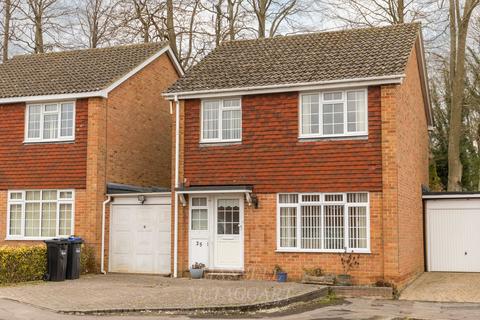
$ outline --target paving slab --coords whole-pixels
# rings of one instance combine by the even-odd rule
[[[234,281],[210,280],[205,279],[193,280],[184,278],[176,279],[150,275],[107,274],[109,275],[91,275],[83,276],[78,280],[59,282],[42,282],[4,287],[0,287],[0,298],[8,299],[55,311],[68,312],[90,312],[115,310],[119,311],[142,310],[206,308],[241,306],[245,306],[285,300],[317,292],[321,287],[317,286],[290,282],[284,283],[248,280]]]
[[[418,278],[401,293],[400,300],[421,301],[450,302],[465,302],[480,303],[480,273],[458,273],[436,272],[426,272]]]

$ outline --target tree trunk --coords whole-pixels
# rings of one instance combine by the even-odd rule
[[[35,18],[35,53],[44,53],[43,31],[42,17],[41,14],[37,14]]]
[[[228,32],[229,40],[231,40],[231,41],[235,40],[235,12],[234,7],[235,3],[234,0],[228,0],[228,5],[227,9],[228,17]]]
[[[219,46],[222,38],[222,30],[221,26],[222,20],[222,8],[223,0],[218,0],[215,6],[215,10],[216,14],[215,19],[215,40],[216,46]]]
[[[11,0],[5,0],[4,15],[4,30],[2,48],[2,61],[5,62],[8,60],[9,44],[10,36],[10,32],[11,10]]]
[[[404,0],[398,0],[397,5],[397,9],[398,23],[400,24],[404,23],[405,19],[405,7]]]
[[[176,37],[174,21],[174,13],[173,0],[167,0],[167,20],[166,24],[167,28],[167,34],[170,45],[171,48],[176,57],[179,58],[177,45],[176,41]]]
[[[258,23],[258,38],[265,38],[266,34],[266,16],[267,11],[268,3],[271,0],[255,0],[254,3],[254,8]]]
[[[479,0],[466,0],[462,15],[459,0],[450,0],[449,14],[450,24],[450,75],[451,101],[448,146],[448,191],[461,191],[462,187],[461,183],[462,177],[462,164],[460,158],[460,144],[462,133],[462,115],[465,91],[465,67],[466,45],[469,25],[472,11],[480,2]]]

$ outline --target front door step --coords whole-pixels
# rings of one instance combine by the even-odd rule
[[[216,280],[239,280],[243,277],[243,273],[239,272],[211,272],[207,271],[205,275],[206,280],[207,279]]]

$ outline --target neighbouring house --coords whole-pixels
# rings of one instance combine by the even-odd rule
[[[169,191],[171,175],[171,119],[169,103],[162,96],[162,92],[184,74],[167,42],[18,56],[0,65],[0,222],[0,245],[37,244],[48,238],[68,236],[74,234],[83,238],[87,245],[94,247],[98,259],[102,245],[102,221],[106,225],[104,238],[108,238],[109,215],[102,219],[108,184],[109,193],[155,193]],[[124,240],[118,245],[125,253],[136,239]],[[117,220],[130,222],[128,214],[120,214]]]
[[[359,265],[350,272],[357,284],[371,284],[381,280],[401,287],[424,270],[422,186],[428,184],[428,130],[432,120],[420,24],[401,24],[392,26],[225,42],[208,55],[167,90],[165,95],[174,105],[172,191],[173,273],[179,277],[195,262],[204,263],[210,272],[241,272],[249,278],[271,278],[274,266],[278,265],[287,272],[290,279],[301,279],[304,268],[320,268],[327,273],[342,274],[341,254],[345,249],[359,254]]]

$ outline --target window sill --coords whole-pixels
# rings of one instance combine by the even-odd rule
[[[321,136],[311,137],[299,136],[299,138],[298,138],[300,142],[305,142],[324,141],[328,141],[349,140],[368,140],[368,134],[364,134],[360,135],[342,136]]]
[[[343,249],[341,250],[317,250],[313,249],[309,250],[301,249],[292,249],[283,248],[279,249],[276,249],[275,252],[278,253],[326,253],[341,254],[346,252]],[[348,253],[359,254],[371,254],[371,250],[357,250],[350,252],[349,250]]]
[[[226,146],[239,145],[243,144],[241,140],[236,140],[234,141],[221,141],[215,142],[201,141],[200,143],[200,147],[220,146]]]
[[[36,141],[26,141],[28,140],[23,141],[24,146],[25,145],[42,144],[65,144],[74,143],[75,141],[75,139],[62,139],[60,140],[54,140]]]
[[[5,241],[40,241],[49,240],[57,238],[67,238],[67,236],[63,236],[47,237],[21,237],[11,236],[7,236],[5,239]]]

